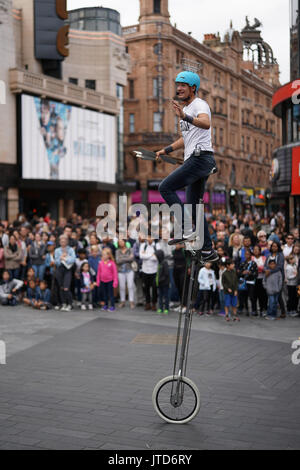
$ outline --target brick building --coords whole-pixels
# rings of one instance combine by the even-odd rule
[[[194,67],[199,70],[201,85],[199,96],[207,101],[213,113],[212,127],[213,141],[219,172],[209,180],[208,190],[205,196],[208,210],[215,212],[236,211],[242,212],[245,207],[265,206],[269,185],[269,176],[273,150],[279,144],[281,137],[280,121],[272,114],[272,95],[279,84],[279,68],[270,46],[263,41],[259,30],[260,22],[250,25],[248,18],[242,32],[235,31],[231,24],[222,41],[219,34],[205,34],[203,43],[198,42],[191,35],[183,33],[171,24],[167,0],[140,0],[140,15],[139,24],[123,28],[127,49],[132,61],[132,69],[125,92],[125,177],[137,190],[132,196],[134,202],[160,202],[160,197],[157,191],[158,183],[174,168],[169,165],[136,160],[131,152],[139,146],[154,150],[162,148],[178,138],[178,122],[174,115],[170,101],[175,93],[175,77],[182,69]]]

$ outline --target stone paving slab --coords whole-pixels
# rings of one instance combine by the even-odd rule
[[[13,344],[5,366],[0,366],[0,448],[15,449],[168,449],[173,450],[196,449],[250,449],[259,448],[282,449],[300,449],[300,367],[291,363],[292,352],[288,337],[295,339],[299,336],[297,329],[300,324],[299,319],[287,319],[284,339],[275,341],[271,337],[277,337],[279,322],[273,322],[266,338],[253,338],[252,319],[238,325],[228,328],[219,317],[207,322],[194,318],[187,375],[196,383],[200,390],[202,404],[199,415],[188,425],[182,426],[166,424],[156,415],[151,402],[152,391],[157,381],[171,373],[174,350],[174,344],[133,342],[136,337],[162,336],[169,338],[175,335],[178,315],[162,318],[142,311],[133,313],[126,310],[112,315],[97,311],[88,314],[74,311],[60,317],[53,312],[36,319],[38,312],[20,308],[15,315],[16,338],[22,334],[22,325],[25,325],[28,341],[19,348]],[[14,333],[14,324],[12,316],[1,331]],[[49,334],[41,339],[39,331],[47,328]],[[0,319],[5,323],[6,318],[1,310]],[[247,327],[251,333],[247,337]]]

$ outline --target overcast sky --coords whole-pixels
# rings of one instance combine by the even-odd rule
[[[281,73],[280,80],[282,84],[289,81],[289,0],[207,0],[169,0],[169,8],[172,24],[176,24],[178,29],[186,33],[191,31],[194,38],[202,42],[204,34],[220,32],[222,38],[228,27],[232,18],[234,28],[240,31],[246,24],[244,17],[249,16],[250,24],[254,24],[254,16],[262,22],[262,37],[271,46],[278,61]],[[139,0],[67,0],[68,9],[93,6],[101,6],[115,9],[120,12],[122,27],[138,23],[139,11]]]

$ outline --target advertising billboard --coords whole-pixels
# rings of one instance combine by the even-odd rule
[[[22,175],[23,179],[34,179],[76,181],[88,181],[115,184],[117,141],[116,117],[109,115],[23,94],[22,98]]]
[[[292,151],[292,181],[291,194],[294,195],[300,195],[300,147],[294,147]]]

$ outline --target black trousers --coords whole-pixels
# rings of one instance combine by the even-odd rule
[[[287,311],[289,312],[296,311],[297,309],[298,304],[297,291],[297,286],[289,286],[288,284],[287,288],[288,292]]]
[[[200,312],[205,312],[205,308],[209,312],[212,308],[213,294],[213,289],[211,286],[211,290],[199,290],[198,295],[194,308],[198,309],[199,307]]]
[[[156,304],[157,302],[157,294],[156,277],[156,273],[152,274],[143,273],[143,279],[144,289],[146,304],[151,304],[149,303]]]
[[[174,282],[179,294],[180,300],[182,303],[183,299],[183,293],[184,283],[185,271],[185,267],[181,267],[183,268],[174,268],[173,274]]]
[[[258,300],[260,311],[260,312],[265,311],[267,311],[268,301],[268,297],[265,289],[263,286],[263,279],[257,279],[255,285],[254,294],[255,310],[256,312],[257,302]]]
[[[71,291],[72,273],[72,269],[68,269],[63,265],[59,265],[61,266],[58,266],[55,273],[55,277],[60,287],[60,294],[62,303],[72,305],[72,300],[73,302]]]

